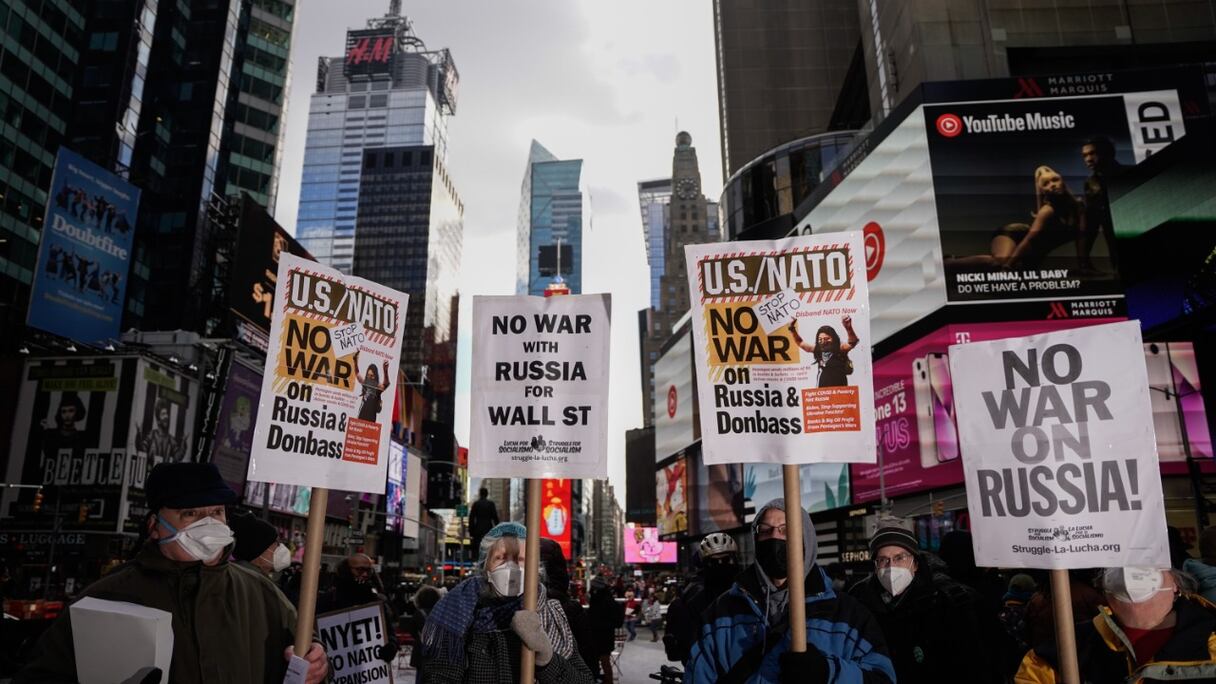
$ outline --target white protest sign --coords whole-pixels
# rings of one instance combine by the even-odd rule
[[[126,681],[139,673],[145,673],[152,667],[160,669],[166,681],[171,669],[174,639],[171,614],[166,611],[132,603],[87,597],[69,607],[78,682],[82,684],[109,684]]]
[[[771,335],[780,328],[789,324],[794,320],[801,303],[796,291],[787,289],[774,295],[756,306],[754,310],[763,330],[766,334]]]
[[[478,477],[573,478],[606,478],[610,323],[610,296],[603,294],[543,298],[523,296],[478,296],[473,298],[472,398],[469,461],[471,474]]]
[[[392,411],[408,295],[360,278],[350,276],[284,252],[280,257],[266,364],[248,473],[250,481],[376,493],[384,493]],[[363,337],[347,355],[339,351],[336,330],[349,331],[357,326],[358,333],[342,335],[347,342]]]
[[[338,683],[347,682],[358,682],[362,684],[392,683],[392,664],[380,659],[380,650],[387,642],[390,635],[379,603],[372,603],[347,610],[318,615],[316,621],[316,636],[324,648],[329,662],[331,681]]]
[[[861,234],[854,232],[763,241],[690,245],[685,247],[692,313],[703,452],[705,464],[748,462],[786,463],[843,462],[874,463],[876,448],[868,290]]]
[[[951,346],[949,350],[975,555],[979,566],[1061,569],[1126,566],[1169,567],[1168,543],[1150,397],[1139,324],[1132,321],[1027,337]]]

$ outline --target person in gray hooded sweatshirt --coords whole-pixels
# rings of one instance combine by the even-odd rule
[[[789,594],[786,557],[786,514],[783,499],[773,499],[759,510],[752,527],[757,559],[741,573],[730,589],[716,600],[707,611],[699,641],[693,646],[685,673],[685,684],[806,682],[894,684],[895,672],[879,627],[868,611],[855,598],[835,592],[825,572],[815,562],[816,543],[809,515],[801,509],[807,633],[806,652],[792,653],[789,625]]]

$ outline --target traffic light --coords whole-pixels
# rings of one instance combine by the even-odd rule
[[[32,509],[34,513],[40,512],[43,502],[43,493],[40,489],[35,492],[34,496]]]
[[[78,516],[77,520],[78,524],[82,524],[86,522],[89,516],[90,506],[87,502],[81,502],[78,511]]]

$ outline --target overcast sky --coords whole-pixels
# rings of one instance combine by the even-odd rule
[[[636,189],[639,180],[670,176],[675,134],[680,129],[690,132],[699,157],[705,193],[714,200],[722,189],[711,3],[634,0],[433,0],[405,1],[402,11],[414,21],[415,33],[432,49],[449,47],[461,76],[456,116],[450,121],[448,169],[465,204],[462,295],[513,294],[516,220],[529,144],[534,137],[561,159],[582,158],[592,197],[592,216],[584,224],[584,291],[613,294],[612,374],[609,437],[609,474],[619,499],[624,503],[624,431],[642,425],[636,312],[649,304],[648,277]],[[299,1],[292,50],[292,82],[276,219],[294,234],[309,101],[314,89],[317,57],[342,55],[346,28],[363,28],[367,17],[384,15],[389,0]],[[461,304],[456,436],[467,447],[469,412],[469,300]]]

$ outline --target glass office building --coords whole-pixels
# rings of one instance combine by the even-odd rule
[[[311,100],[296,232],[297,239],[320,261],[350,274],[353,263],[364,149],[370,148],[425,145],[433,148],[433,155],[442,162],[446,159],[447,118],[454,114],[457,73],[448,50],[427,51],[405,17],[392,15],[369,21],[367,29],[347,31],[347,56],[319,59],[316,91]]]
[[[669,216],[672,187],[671,179],[658,179],[638,182],[638,194],[646,253],[650,272],[650,307],[656,309],[660,307],[662,288],[661,280],[665,270],[665,237]]]
[[[573,294],[580,294],[582,290],[581,272],[585,191],[582,184],[582,159],[560,160],[537,142],[533,140],[522,190],[517,239],[519,274],[517,289],[518,294],[543,295],[545,289],[554,279],[549,275],[542,275],[540,258],[541,248],[569,247],[570,263],[561,263],[563,278]]]

